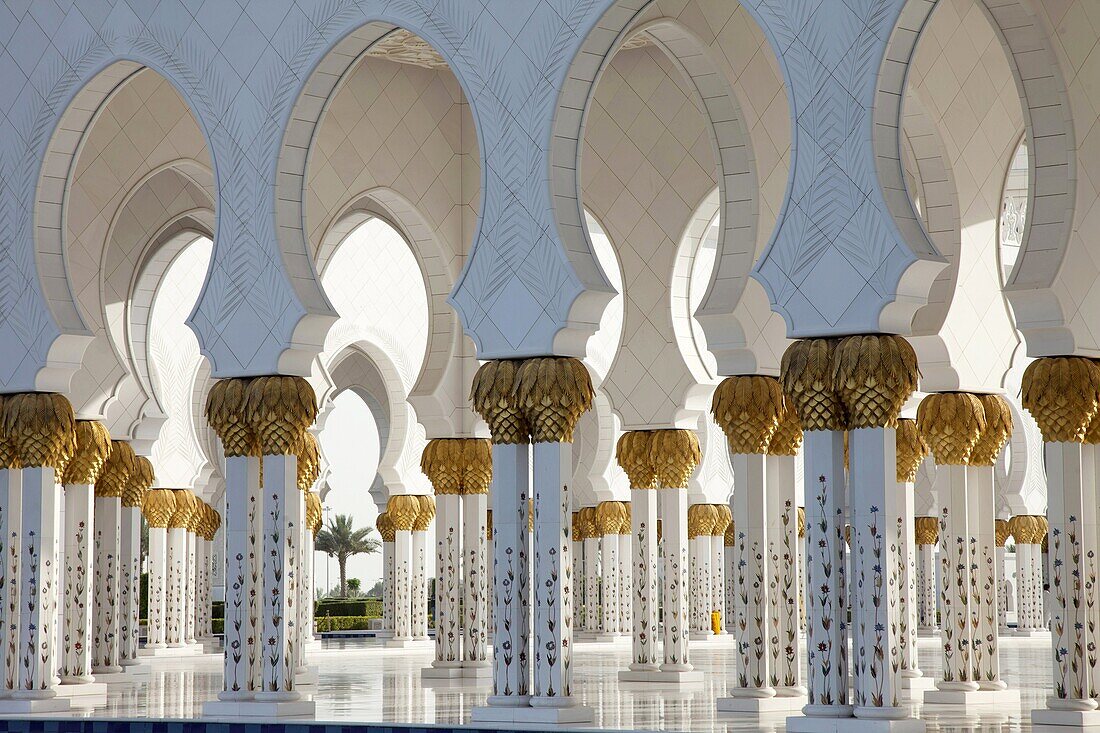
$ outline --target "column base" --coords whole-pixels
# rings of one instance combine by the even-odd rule
[[[316,703],[311,700],[277,701],[263,701],[251,700],[229,701],[218,700],[206,702],[203,706],[203,716],[213,718],[314,718],[316,711]]]
[[[465,669],[461,666],[461,662],[442,663],[448,666],[433,666],[422,668],[421,675],[421,679],[460,679],[464,677]]]
[[[594,710],[581,704],[567,707],[537,707],[523,706],[517,707],[481,706],[473,708],[470,722],[479,723],[501,723],[529,725],[594,723]]]
[[[138,650],[139,658],[147,657],[152,658],[165,658],[189,656],[194,656],[198,654],[200,650],[194,647],[144,647]]]
[[[141,683],[140,675],[135,674],[123,671],[124,672],[110,673],[95,672],[94,675],[96,682],[114,686],[127,686],[136,685]]]
[[[63,684],[55,688],[58,697],[68,698],[96,696],[105,698],[107,693],[107,684],[100,682],[89,682],[77,684]]]
[[[933,689],[923,693],[923,705],[947,705],[961,707],[982,707],[1008,705],[1018,705],[1020,701],[1020,695],[1018,690],[945,690]]]
[[[689,640],[694,641],[712,641],[718,638],[711,630],[705,631],[694,630],[689,633]]]
[[[913,693],[930,691],[936,689],[936,678],[931,676],[921,675],[910,677],[899,677],[900,689]]]
[[[463,663],[462,672],[462,677],[467,679],[486,680],[491,680],[493,675],[493,670],[491,662],[486,662],[482,663]]]
[[[597,632],[588,631],[575,634],[574,641],[588,643],[609,643],[629,637],[623,634],[612,632]]]
[[[703,682],[703,672],[699,670],[681,671],[664,671],[660,670],[650,671],[641,671],[626,670],[618,672],[618,681],[625,682],[661,683],[680,685],[699,683]]]
[[[1032,729],[1037,731],[1039,726],[1064,727],[1070,727],[1079,728],[1100,726],[1100,710],[1057,710],[1045,708],[1033,710],[1031,714]]]
[[[141,662],[129,666],[125,666],[124,670],[125,674],[134,677],[147,677],[151,672],[151,664],[147,662]]]
[[[851,717],[839,718],[812,717],[801,715],[788,717],[786,721],[786,733],[924,733],[926,726],[924,721],[912,718],[896,719],[862,719]]]
[[[784,697],[726,697],[717,699],[717,710],[721,713],[742,713],[759,714],[800,712],[807,702],[807,698],[802,696]]]
[[[71,709],[70,699],[66,697],[52,697],[36,699],[18,699],[8,698],[0,699],[0,716],[14,716],[34,714],[48,714],[66,712]]]
[[[1009,633],[1011,636],[1023,638],[1045,637],[1049,638],[1051,632],[1047,629],[1024,629],[1022,630],[1018,629]]]
[[[937,628],[918,628],[917,633],[918,638],[927,638],[938,637],[941,635],[941,631]]]

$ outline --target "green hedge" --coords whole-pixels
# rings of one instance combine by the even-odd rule
[[[315,611],[315,616],[319,618],[323,616],[344,617],[361,616],[371,618],[380,618],[382,614],[382,603],[380,599],[367,598],[363,599],[323,599],[316,604]]]
[[[318,632],[339,631],[362,631],[369,630],[370,622],[374,619],[366,616],[328,616],[322,617],[318,616],[316,620],[316,628]]]

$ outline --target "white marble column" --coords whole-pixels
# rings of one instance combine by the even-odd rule
[[[994,481],[992,465],[972,465],[967,467],[967,492],[972,507],[967,523],[972,523],[971,534],[977,541],[972,547],[972,588],[976,591],[972,599],[974,658],[974,676],[981,690],[1002,690],[1008,686],[1001,680],[998,642],[999,586],[1000,573],[995,551],[996,546]]]
[[[380,636],[384,638],[392,638],[396,631],[396,625],[395,586],[396,582],[395,561],[395,553],[396,531],[387,512],[383,511],[378,516],[376,524],[382,541],[383,571],[383,627]]]
[[[123,496],[121,509],[120,564],[121,571],[120,586],[121,597],[120,610],[120,648],[119,662],[122,667],[138,665],[140,610],[141,568],[141,503],[134,503],[138,498],[128,491]]]
[[[671,481],[658,474],[658,508],[662,530],[663,557],[662,612],[662,646],[663,660],[659,668],[665,680],[686,682],[701,679],[702,674],[694,669],[689,657],[689,547],[688,543],[686,478],[681,486],[670,486]]]
[[[3,583],[0,587],[0,630],[4,631],[0,639],[0,654],[3,658],[3,691],[0,697],[7,696],[16,684],[19,600],[19,543],[22,490],[22,471],[10,465],[17,462],[13,457],[6,457],[6,467],[0,470],[0,525],[3,555],[0,559],[0,571],[3,575]]]
[[[731,511],[731,521],[722,539],[723,543],[724,583],[724,628],[729,633],[733,633],[734,628],[733,613],[737,588],[736,580],[737,574],[737,549],[736,526],[732,519],[732,508]]]
[[[586,527],[592,531],[592,536],[586,534],[584,542],[584,571],[585,575],[584,592],[585,613],[584,618],[586,631],[592,634],[596,634],[602,630],[602,618],[600,598],[601,587],[600,556],[600,546],[602,539],[595,534],[595,518],[586,519]],[[586,509],[590,509],[594,512],[594,506]]]
[[[798,552],[798,518],[795,500],[795,454],[799,444],[783,446],[784,452],[779,454],[771,446],[765,460],[766,516],[766,574],[768,585],[768,647],[770,682],[778,697],[800,697],[806,695],[806,688],[802,683],[800,665],[799,603],[798,588],[801,573]]]
[[[54,467],[34,465],[22,468],[22,491],[19,542],[20,572],[19,576],[18,637],[15,689],[11,693],[12,698],[27,701],[49,700],[57,695],[52,663],[57,658],[55,600],[58,590],[55,579],[58,556],[57,516],[60,511],[61,492]],[[68,708],[67,702],[60,707]]]
[[[649,673],[659,671],[661,659],[658,653],[658,561],[657,521],[658,509],[658,494],[651,479],[648,486],[631,489],[631,518],[634,535],[633,550],[633,589],[629,603],[633,608],[632,661],[629,667],[631,673]],[[620,679],[629,680],[635,678],[620,672]]]
[[[622,596],[618,583],[620,577],[618,566],[620,561],[617,531],[617,502],[602,502],[597,507],[597,529],[600,534],[601,605],[602,609],[600,630],[602,634],[612,636],[618,635],[621,631],[621,613],[620,604]]]
[[[1007,619],[1007,613],[1009,605],[1009,585],[1007,577],[1006,558],[1006,544],[1008,535],[1007,520],[996,519],[996,540],[995,555],[997,574],[998,615],[997,620],[998,635],[1003,636],[1011,633]]]
[[[171,491],[161,490],[151,491],[144,510],[148,526],[148,590],[147,649],[154,650],[166,647],[166,599],[168,587],[167,566],[167,524],[174,509],[174,498]],[[227,587],[227,607],[231,589]]]
[[[938,574],[943,645],[943,675],[937,683],[937,689],[951,691],[970,691],[979,689],[973,673],[970,607],[971,567],[969,549],[967,478],[965,465],[937,465],[936,487],[942,508],[939,533],[939,570]]]
[[[808,705],[803,709],[806,717],[843,718],[853,715],[849,699],[848,662],[848,636],[846,624],[836,622],[847,617],[847,586],[845,570],[845,462],[843,432],[836,430],[812,430],[804,434],[807,591]]]
[[[723,505],[715,505],[719,513],[719,522],[710,538],[711,563],[711,587],[710,596],[711,610],[719,613],[719,634],[726,634],[726,604],[725,599],[726,585],[724,539],[724,533],[731,520],[731,516],[722,515]]]
[[[193,645],[197,644],[196,631],[196,617],[200,595],[198,587],[198,537],[195,530],[193,518],[185,532],[186,550],[186,568],[184,598],[184,640],[187,645]],[[201,510],[202,504],[201,499],[196,509],[196,513]]]
[[[232,455],[227,452],[226,458],[225,525],[226,551],[226,587],[224,629],[224,689],[217,695],[220,701],[231,703],[251,699],[257,687],[259,662],[257,644],[249,643],[263,632],[253,620],[259,619],[262,588],[257,555],[260,551],[260,541],[255,527],[260,508],[259,482],[260,457]],[[150,527],[151,561],[159,540],[160,532]],[[166,561],[166,587],[170,588],[170,576]],[[167,529],[162,540],[167,542]]]
[[[194,499],[190,491],[178,490],[175,492],[176,502],[176,512],[171,519],[167,533],[168,541],[167,566],[166,623],[166,643],[169,648],[181,648],[186,646],[186,619],[187,569],[187,531],[185,525],[193,505]]]
[[[710,535],[717,518],[711,505],[707,504],[693,504],[688,511],[688,526],[690,577],[691,589],[689,594],[691,637],[698,639],[708,638],[713,635],[710,622],[710,591],[711,581],[710,564],[711,560],[710,543]]]
[[[406,644],[413,639],[412,605],[413,601],[412,569],[413,557],[413,534],[411,521],[415,521],[415,515],[406,522],[403,515],[400,521],[395,513],[394,501],[399,497],[391,497],[387,512],[395,521],[393,594],[394,598],[394,635],[392,641],[398,644]],[[415,503],[415,497],[401,497],[413,500]]]
[[[421,511],[412,534],[411,597],[412,635],[415,640],[428,641],[427,600],[427,576],[426,569],[428,541],[427,529],[434,515],[434,509],[428,515],[424,503],[418,495],[417,499],[421,502]],[[424,497],[430,501],[432,497]]]
[[[530,575],[527,506],[529,495],[530,447],[526,444],[494,444],[492,453],[494,470],[493,487],[491,493],[493,517],[493,603],[494,607],[493,658],[493,691],[486,704],[491,707],[519,708],[529,706],[531,691],[530,659],[526,653],[531,637],[530,610],[528,604],[528,588]]]
[[[935,517],[923,517],[915,517],[915,533],[917,545],[917,591],[916,596],[918,620],[918,631],[927,634],[936,633],[938,626],[937,618],[938,612],[938,594],[936,578],[936,566],[935,549],[939,539],[939,519]]]
[[[620,615],[619,624],[619,634],[624,635],[631,635],[633,628],[633,615],[634,609],[630,601],[633,594],[633,563],[632,512],[630,502],[622,502],[626,515],[620,523],[617,536],[618,544],[617,550],[618,564],[618,582]]]
[[[488,654],[489,606],[487,518],[488,486],[476,487],[477,493],[471,493],[472,487],[467,485],[462,499],[463,531],[463,552],[464,562],[462,587],[463,591],[463,661],[464,675],[478,675],[490,672],[492,667]]]
[[[773,630],[770,625],[768,562],[768,505],[765,487],[765,456],[761,454],[733,453],[731,457],[734,473],[733,520],[737,528],[737,589],[732,617],[737,646],[737,685],[729,690],[732,697],[757,700],[775,697],[768,642]]]
[[[898,604],[900,673],[902,677],[911,679],[924,676],[919,667],[917,642],[918,616],[918,598],[917,557],[915,538],[915,494],[913,482],[899,481],[896,485],[898,500],[898,512],[895,520],[899,545],[895,558],[897,569],[899,596]]]
[[[460,676],[463,664],[462,600],[463,588],[461,575],[463,557],[462,538],[462,496],[456,493],[436,494],[435,541],[436,555],[435,610],[435,657],[430,666],[437,670],[454,670],[456,676]],[[430,676],[429,670],[425,670],[425,676]]]
[[[93,551],[92,543],[94,492],[94,484],[69,484],[64,487],[65,501],[65,547],[63,591],[64,635],[61,672],[62,684],[80,684],[93,682],[92,669]]]
[[[578,698],[573,694],[573,615],[571,541],[571,510],[572,500],[569,482],[572,475],[572,442],[537,442],[532,446],[534,494],[534,521],[533,616],[534,639],[533,682],[530,704],[535,708],[581,708]],[[576,719],[591,718],[591,711],[583,709]]]
[[[196,576],[195,633],[196,641],[201,644],[211,640],[211,612],[210,608],[211,600],[210,590],[211,586],[210,567],[210,545],[200,529],[196,534]],[[299,588],[299,597],[296,601],[296,608],[301,600],[301,593]]]
[[[95,584],[94,599],[93,646],[93,673],[98,675],[122,672],[119,650],[120,618],[120,528],[121,500],[119,495],[101,495],[98,485],[94,506],[93,532],[95,549],[94,566]]]
[[[883,719],[904,719],[910,714],[900,701],[900,647],[897,630],[897,597],[901,589],[887,577],[896,564],[895,558],[900,540],[896,519],[903,496],[898,494],[896,478],[896,436],[893,428],[863,428],[849,431],[850,473],[849,519],[852,527],[852,578],[854,606],[852,610],[853,688],[854,715],[858,718]]]

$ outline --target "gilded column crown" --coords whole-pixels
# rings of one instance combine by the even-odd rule
[[[724,547],[734,547],[737,543],[735,524],[731,521],[727,527],[723,535]]]
[[[175,506],[168,524],[168,528],[180,528],[187,529],[193,512],[197,510],[199,505],[199,501],[192,491],[187,489],[174,490]]]
[[[383,542],[395,542],[396,527],[388,512],[379,513],[376,520],[376,527]]]
[[[76,421],[71,404],[64,396],[54,393],[21,393],[8,396],[3,403],[3,411],[0,415],[0,427],[10,443],[20,465],[25,468],[40,467],[51,467],[61,471],[73,455],[77,446]]]
[[[620,521],[621,503],[616,501],[605,501],[599,503],[595,508],[595,521],[597,536],[604,536],[616,534]]]
[[[137,462],[137,457],[129,443],[123,441],[113,440],[111,444],[111,450],[95,484],[95,497],[122,497],[131,475],[136,470]]]
[[[701,453],[697,436],[694,431],[682,429],[663,429],[652,431],[652,458],[658,487],[665,489],[686,489],[691,476],[701,461]]]
[[[320,459],[318,442],[316,436],[307,430],[302,433],[302,439],[297,456],[297,487],[304,492],[308,492],[317,480],[320,474]]]
[[[919,430],[915,419],[901,418],[897,420],[896,433],[896,482],[901,483],[911,483],[915,482],[918,470],[929,451],[928,445]]]
[[[761,454],[765,453],[784,413],[783,394],[779,381],[772,376],[727,376],[716,388],[712,398],[711,412],[716,422],[726,435],[730,452],[742,454]]]
[[[212,541],[221,527],[222,523],[221,513],[212,507],[209,507],[210,514],[209,529],[208,528],[209,534],[206,538],[208,541]]]
[[[916,389],[918,377],[917,357],[910,344],[901,336],[886,334],[870,334],[844,337],[838,342],[833,353],[832,382],[837,395],[845,406],[849,429],[893,427],[904,404]]]
[[[782,357],[780,379],[783,391],[799,417],[803,430],[826,430],[839,431],[847,428],[847,416],[845,406],[836,392],[833,383],[833,361],[837,339],[802,339],[791,343]]]
[[[515,393],[517,373],[522,362],[515,360],[492,360],[481,365],[474,376],[470,396],[474,409],[488,424],[492,437],[492,442],[498,444],[524,444],[530,442],[530,427],[524,413],[519,407]]]
[[[246,400],[247,390],[250,379],[223,379],[214,383],[209,391],[205,408],[205,415],[209,424],[222,441],[225,457],[255,456],[259,455],[259,447],[246,413]]]
[[[919,516],[914,518],[914,533],[916,545],[934,545],[938,542],[939,534],[939,521],[937,517],[927,516]]]
[[[1008,523],[1008,531],[1018,544],[1041,544],[1046,540],[1048,529],[1048,523],[1046,517],[1041,515],[1018,515],[1011,518]]]
[[[798,415],[791,406],[785,405],[778,424],[768,443],[767,454],[777,456],[796,456],[803,442],[803,434]]]
[[[577,542],[583,541],[584,537],[583,529],[580,517],[580,512],[578,511],[571,514],[571,537],[572,541]]]
[[[122,507],[142,507],[145,494],[155,481],[155,475],[151,461],[146,456],[135,456],[135,467],[128,480],[122,494]]]
[[[261,454],[266,455],[296,455],[299,451],[305,432],[314,423],[317,413],[316,397],[312,386],[303,377],[289,376],[264,376],[254,378],[248,383],[245,396],[245,412],[250,426],[259,443]]]
[[[492,463],[491,444],[489,440],[478,438],[457,438],[453,439],[437,439],[429,441],[422,454],[421,469],[430,480],[437,495],[458,494],[488,494],[492,479]]]
[[[561,442],[572,443],[575,426],[580,417],[591,408],[594,393],[589,372],[580,360],[569,357],[526,358],[516,373],[515,392],[518,407],[523,412],[531,431],[532,442]]]
[[[620,521],[618,528],[618,534],[623,535],[628,535],[632,534],[632,504],[628,501],[620,502],[622,508],[621,512]]]
[[[688,507],[687,515],[688,533],[689,540],[701,536],[707,536],[711,535],[716,521],[716,514],[712,505],[708,504],[694,504]]]
[[[414,531],[426,531],[436,514],[436,507],[435,502],[432,496],[424,495],[418,495],[415,497],[419,505],[419,512],[413,527]]]
[[[596,507],[584,507],[578,512],[582,526],[582,531],[585,539],[592,538],[597,538],[600,536],[597,529],[596,511]]]
[[[986,426],[984,407],[976,395],[968,393],[939,393],[927,395],[918,406],[917,423],[920,433],[928,444],[937,465],[968,465],[973,450]]]
[[[1100,393],[1100,366],[1091,360],[1083,357],[1043,357],[1035,360],[1025,369],[1022,380],[1022,403],[1035,419],[1046,442],[1082,442],[1090,424],[1097,412]]]
[[[143,506],[143,513],[150,527],[157,528],[167,528],[175,510],[176,501],[173,491],[165,489],[153,489],[146,494]]]
[[[806,531],[806,521],[805,508],[800,506],[801,507],[797,507],[797,532],[800,539],[805,537]]]
[[[622,434],[619,439],[616,446],[616,458],[619,465],[627,475],[632,489],[651,489],[656,487],[657,477],[653,461],[653,443],[654,431],[630,431]]]
[[[76,484],[87,485],[95,485],[111,451],[111,441],[109,432],[103,424],[95,421],[77,421],[75,426],[76,440],[76,447],[61,476],[61,483],[68,485]]]
[[[305,497],[306,517],[307,525],[309,529],[315,537],[321,529],[323,518],[322,504],[318,493],[312,491],[307,493]]]
[[[6,396],[0,394],[0,469],[12,469],[19,468],[18,454],[15,445],[14,441],[3,426],[3,416],[4,406],[7,400]]]
[[[724,536],[727,529],[732,522],[732,513],[729,506],[724,504],[714,504],[713,507],[715,518],[711,533],[712,536]]]
[[[206,519],[206,514],[207,504],[201,499],[196,496],[194,505],[184,528],[188,531],[192,533],[198,534],[200,527]]]
[[[396,495],[389,498],[386,512],[396,531],[412,531],[421,509],[417,497],[409,495]]]
[[[977,396],[983,407],[986,425],[972,451],[969,460],[970,465],[981,466],[993,466],[999,454],[1011,436],[1013,424],[1010,408],[1006,400],[999,395],[983,394]]]
[[[1000,519],[995,519],[995,539],[997,547],[1004,547],[1010,534],[1011,534],[1008,525],[1008,521]]]

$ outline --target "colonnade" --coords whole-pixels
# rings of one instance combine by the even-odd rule
[[[426,495],[393,495],[388,499],[386,511],[379,514],[375,523],[383,542],[383,636],[390,647],[401,647],[428,642],[428,596],[426,566],[428,547],[427,529],[436,517],[437,501]],[[449,557],[455,552],[461,559],[463,545],[459,536],[462,524],[449,500],[444,500],[446,514],[437,523],[437,556],[441,548]],[[445,584],[458,584],[455,574],[461,577],[460,565],[444,569],[449,577],[440,576]],[[440,527],[451,534],[446,539],[452,544],[448,547],[438,548]],[[450,630],[457,633],[459,626],[457,620]],[[437,581],[437,600],[440,586]],[[456,638],[455,649],[460,644]]]
[[[724,504],[695,504],[688,507],[688,533],[690,546],[691,616],[691,638],[704,639],[725,633],[726,616],[724,535],[732,522],[732,513],[730,507]]]

